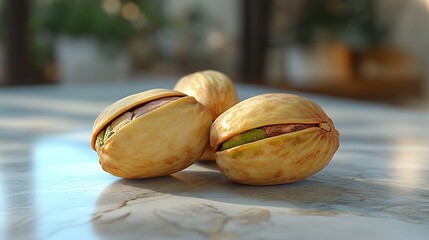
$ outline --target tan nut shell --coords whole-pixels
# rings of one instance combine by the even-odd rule
[[[230,78],[221,72],[210,70],[206,70],[187,75],[180,79],[177,83],[174,89],[196,98],[197,101],[201,103],[211,112],[212,118],[214,120],[221,114],[239,101],[237,93],[233,83]],[[200,160],[215,160],[215,150],[208,144]]]
[[[181,92],[164,89],[153,89],[144,92],[131,95],[121,99],[107,107],[96,119],[93,126],[92,133],[91,146],[95,151],[95,143],[98,133],[104,129],[110,122],[121,115],[125,112],[145,103],[153,100],[165,97],[179,96],[185,96],[187,95]]]
[[[156,89],[126,97],[111,105],[103,111],[94,123],[92,140],[91,144],[93,148],[97,134],[114,118],[131,109],[146,102],[163,97],[172,96],[183,96],[183,97],[145,114],[127,124],[112,135],[98,151],[100,163],[103,169],[113,175],[128,178],[147,178],[168,175],[186,168],[199,159],[206,145],[211,123],[210,113],[194,98],[176,91],[160,89]]]
[[[210,70],[198,72],[182,77],[177,83],[174,89],[196,98],[196,100],[206,106],[211,113],[213,119],[216,119],[218,116],[238,102],[238,98],[236,90],[230,78],[221,72]]]
[[[268,185],[294,182],[308,178],[325,167],[331,159],[339,146],[339,132],[335,129],[332,121],[317,104],[307,99],[291,94],[264,94],[242,101],[222,114],[213,124],[211,130],[211,145],[216,149],[227,139],[244,131],[264,126],[276,124],[301,123],[308,124],[319,124],[319,127],[312,127],[302,130],[256,141],[216,153],[216,162],[223,173],[234,182],[253,185]]]

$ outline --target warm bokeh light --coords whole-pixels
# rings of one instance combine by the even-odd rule
[[[135,28],[133,29],[138,29],[136,30],[142,29],[146,27],[150,24],[147,16],[142,12],[141,11],[137,19],[133,21],[132,22],[132,26]]]
[[[126,20],[131,21],[135,21],[139,18],[140,14],[140,9],[138,5],[132,2],[128,2],[124,4],[122,8],[122,15]]]
[[[121,8],[121,4],[119,0],[104,0],[102,5],[105,12],[112,15],[117,14],[119,13]]]
[[[208,35],[207,39],[207,43],[210,48],[217,50],[221,49],[225,46],[226,42],[226,36],[220,32],[218,31],[211,31]]]
[[[47,65],[44,70],[46,76],[49,80],[53,82],[54,81],[58,78],[59,73],[58,72],[59,70],[57,64],[52,63]]]
[[[418,182],[423,181],[423,172],[425,161],[425,144],[420,141],[416,139],[406,138],[396,139],[395,144],[397,152],[394,157],[392,164],[394,168],[393,172],[395,173],[398,180],[400,184],[406,185],[411,182],[418,181]]]
[[[0,86],[17,84],[22,81],[35,84],[121,81],[132,76],[138,78],[148,75],[179,75],[205,69],[216,69],[237,80],[253,82],[291,90],[303,91],[349,98],[381,102],[426,110],[429,97],[429,31],[425,23],[429,23],[429,0],[356,1],[334,0],[310,1],[306,0],[242,1],[236,0],[198,1],[94,0],[33,0],[28,12],[17,9],[21,25],[17,25],[10,16],[2,21],[7,28],[0,26]],[[33,50],[21,51],[7,51],[24,38],[17,49],[22,49],[27,41]],[[23,28],[25,18],[31,34],[26,35],[12,30]],[[28,77],[18,75],[35,69]],[[75,70],[77,63],[83,66]],[[13,59],[22,59],[15,63]],[[9,77],[13,72],[17,75]]]

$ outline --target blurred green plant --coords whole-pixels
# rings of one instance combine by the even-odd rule
[[[55,51],[54,47],[56,37],[63,36],[72,37],[90,37],[99,40],[100,43],[107,43],[107,50],[113,45],[127,48],[131,46],[128,43],[134,38],[146,37],[163,26],[165,22],[162,10],[163,1],[137,0],[29,0],[31,5],[29,20],[29,44],[34,66],[36,70],[40,73],[41,78],[52,78],[47,80],[50,82],[58,80],[53,78],[47,73],[56,67]]]
[[[32,14],[32,20],[33,28],[39,30],[45,30],[54,35],[83,36],[91,36],[101,40],[114,41],[122,41],[127,40],[140,33],[149,31],[162,24],[163,20],[161,13],[162,1],[136,0],[72,0],[38,0]]]
[[[305,45],[312,44],[320,40],[337,41],[347,42],[352,47],[359,48],[376,45],[383,40],[383,34],[382,29],[375,20],[374,15],[374,3],[370,0],[307,0],[301,10],[300,17],[294,29],[295,34],[293,38],[295,42]]]

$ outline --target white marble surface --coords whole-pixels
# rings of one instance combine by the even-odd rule
[[[49,86],[0,89],[0,239],[367,239],[429,239],[429,113],[417,112],[380,105],[363,103],[311,95],[305,95],[318,102],[333,119],[341,135],[341,145],[331,163],[323,170],[307,180],[293,184],[265,187],[256,187],[234,184],[221,175],[213,163],[199,163],[171,176],[145,180],[127,180],[116,178],[102,171],[97,162],[97,156],[88,145],[92,123],[98,113],[113,101],[130,94],[156,87],[171,88],[175,81],[144,81],[118,85],[74,87]],[[237,85],[241,100],[263,92],[279,92],[280,90],[244,85]]]

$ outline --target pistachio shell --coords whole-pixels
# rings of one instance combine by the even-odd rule
[[[95,141],[99,132],[103,130],[110,122],[121,115],[127,111],[136,107],[142,104],[159,98],[173,96],[186,96],[185,94],[180,92],[164,89],[155,89],[147,91],[128,96],[114,103],[105,109],[96,119],[93,126],[91,144],[92,147],[95,151]]]
[[[199,103],[193,97],[185,96],[142,115],[123,126],[110,137],[104,141],[104,145],[98,149],[99,161],[103,169],[113,175],[128,178],[147,178],[168,175],[186,168],[199,159],[202,154],[207,143],[207,136],[209,132],[211,121],[210,113]],[[148,99],[152,100],[167,96],[177,95],[176,91],[165,90],[140,94],[146,98],[143,100],[139,96],[133,99],[144,103]],[[120,107],[122,111],[115,109],[111,105],[108,110],[118,116],[131,108],[123,104],[115,104]],[[100,122],[98,125],[105,126],[109,124]],[[129,102],[130,105],[137,106],[134,102]],[[109,114],[102,113],[100,116],[108,116]],[[111,119],[109,116],[104,119]]]
[[[221,72],[210,70],[198,72],[182,77],[177,83],[174,89],[196,98],[196,100],[206,106],[211,113],[213,119],[216,119],[218,116],[238,102],[238,98],[236,90],[233,83],[230,78]]]
[[[200,156],[200,160],[207,161],[215,161],[215,156],[216,152],[211,146],[208,140],[207,143],[207,144],[203,153],[201,157]]]
[[[210,112],[213,120],[214,120],[221,114],[239,101],[236,90],[233,83],[230,78],[221,72],[210,70],[198,72],[182,77],[177,83],[174,89],[196,98],[196,100],[204,105]],[[215,150],[208,143],[207,146],[200,160],[214,160],[215,156]]]
[[[296,123],[317,124],[326,121],[330,121],[319,105],[309,100],[293,94],[277,94],[263,94],[245,100],[237,104],[232,108],[229,109],[216,119],[212,126],[210,143],[217,150],[220,144],[235,135],[245,131],[267,125]]]
[[[259,140],[241,145],[216,153],[216,161],[221,171],[232,181],[245,184],[256,185],[267,185],[288,183],[302,180],[311,176],[325,167],[332,158],[339,145],[339,134],[332,121],[316,103],[296,95],[284,94],[264,94],[246,100],[234,106],[220,116],[213,124],[211,130],[211,144],[216,150],[224,142],[232,137],[248,130],[270,125],[298,123],[315,125],[304,129]]]

